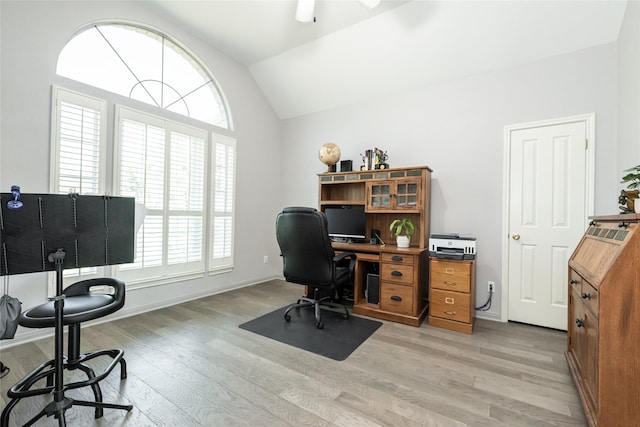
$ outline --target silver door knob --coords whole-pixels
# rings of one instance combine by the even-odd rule
[[[518,240],[520,239],[520,235],[517,233],[516,233],[512,235],[512,237],[514,240]]]

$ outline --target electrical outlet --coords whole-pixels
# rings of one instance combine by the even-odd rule
[[[268,257],[266,254],[263,259],[263,263],[266,264],[268,263]]]
[[[487,290],[490,294],[491,293],[495,292],[495,282],[493,281],[489,281],[487,282],[488,284]]]

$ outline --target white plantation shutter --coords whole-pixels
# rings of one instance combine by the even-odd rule
[[[211,216],[211,242],[209,266],[209,272],[229,271],[233,266],[233,241],[235,205],[235,175],[236,153],[236,142],[234,138],[221,135],[213,134],[212,163],[214,167],[211,186],[213,190]]]
[[[52,90],[52,144],[50,189],[51,193],[66,194],[72,191],[79,194],[88,195],[104,194],[105,180],[106,145],[105,141],[106,129],[106,102],[101,100],[54,86]],[[69,283],[76,280],[94,277],[102,270],[95,267],[78,269],[68,269],[64,271],[65,282]]]
[[[128,279],[132,284],[156,280],[165,280],[175,277],[202,275],[204,268],[204,257],[205,227],[204,218],[206,170],[207,166],[206,147],[207,131],[189,127],[153,116],[118,107],[119,143],[116,148],[117,188],[118,195],[135,197],[137,203],[143,203],[148,210],[137,236],[136,258],[134,263],[119,266],[122,277]]]
[[[73,189],[75,193],[90,195],[103,194],[105,178],[103,173],[105,158],[104,151],[106,147],[104,140],[106,132],[106,102],[53,86],[53,109],[54,113],[53,128],[51,180],[51,192],[65,194]]]

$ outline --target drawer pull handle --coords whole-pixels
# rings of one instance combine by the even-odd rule
[[[400,296],[394,295],[390,297],[391,300],[400,302],[401,300],[402,302],[402,298]]]
[[[455,274],[455,269],[453,268],[445,268],[445,274],[451,274],[451,275]]]
[[[448,311],[444,310],[444,313],[448,315],[455,315],[456,313],[456,311]]]
[[[445,303],[448,304],[455,304],[455,302],[454,298],[449,297],[445,297]]]
[[[581,297],[583,298],[581,299],[588,299],[590,300],[591,298],[591,294],[589,293],[582,293]]]
[[[445,281],[444,284],[449,285],[454,285],[455,287],[456,283],[455,281]]]
[[[403,257],[401,256],[395,255],[393,256],[392,256],[391,260],[394,261],[403,261]]]
[[[401,277],[403,275],[402,272],[398,271],[392,271],[391,274],[392,276]]]
[[[570,282],[570,284],[575,284],[579,283],[579,280],[575,279],[572,279]]]
[[[584,321],[580,319],[576,319],[575,322],[577,326],[577,327],[581,328],[579,327],[584,327]]]

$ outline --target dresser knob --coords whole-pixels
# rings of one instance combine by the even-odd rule
[[[590,301],[591,297],[591,294],[589,293],[582,293],[582,299],[589,299]]]
[[[584,321],[580,319],[576,319],[575,322],[578,328],[579,327],[584,327]]]
[[[579,280],[575,279],[571,279],[570,282],[570,284],[575,284],[579,283]]]

